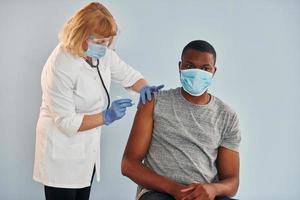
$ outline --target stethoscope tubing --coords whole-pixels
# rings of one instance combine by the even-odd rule
[[[108,101],[108,104],[106,109],[108,109],[110,106],[110,96],[107,89],[102,77],[99,69],[99,59],[97,59],[97,61],[96,65],[94,65],[87,60],[86,61],[92,68],[96,68],[98,73],[98,75],[100,79],[106,93]]]

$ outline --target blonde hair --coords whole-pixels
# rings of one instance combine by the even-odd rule
[[[117,32],[117,25],[113,17],[109,11],[101,4],[96,2],[92,2],[85,6],[77,12],[67,21],[59,35],[59,41],[62,47],[68,52],[75,56],[84,57],[85,55],[82,45],[88,38],[92,34],[98,36],[106,37],[115,36]],[[110,42],[112,42],[112,38]]]

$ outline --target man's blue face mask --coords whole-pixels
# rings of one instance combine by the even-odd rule
[[[201,96],[208,88],[211,84],[213,76],[213,74],[209,72],[199,69],[186,69],[184,70],[180,70],[180,79],[184,90],[188,93],[193,96]]]

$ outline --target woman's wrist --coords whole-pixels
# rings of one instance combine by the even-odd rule
[[[147,81],[144,79],[140,79],[135,83],[133,83],[135,84],[131,87],[133,91],[134,90],[136,92],[140,93],[141,89],[147,85],[148,85]]]

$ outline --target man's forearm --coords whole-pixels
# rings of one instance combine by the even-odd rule
[[[231,177],[222,180],[216,183],[212,183],[211,185],[215,188],[216,196],[226,196],[231,197],[235,195],[238,189],[239,183],[239,178],[235,177]]]
[[[173,196],[173,192],[184,186],[180,184],[165,177],[161,176],[157,174],[152,170],[145,166],[142,162],[138,161],[133,161],[123,160],[122,163],[122,174],[128,177],[132,180],[139,185],[143,186],[144,188],[156,191],[167,193]]]

